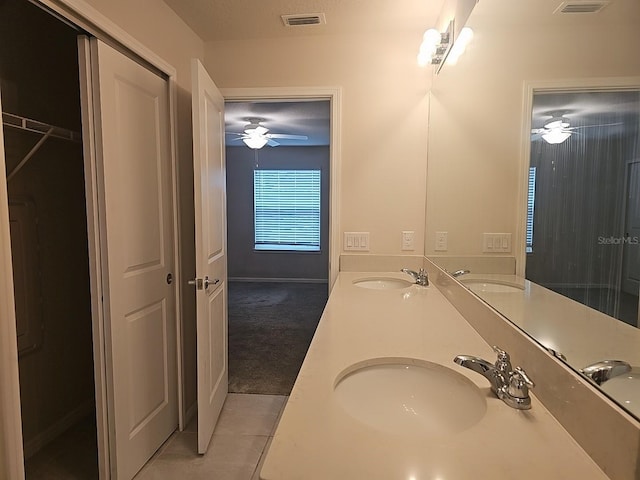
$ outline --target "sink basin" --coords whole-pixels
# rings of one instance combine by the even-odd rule
[[[631,371],[611,378],[600,385],[600,388],[636,416],[640,418],[640,369],[634,366]]]
[[[337,402],[352,417],[361,423],[384,433],[433,437],[461,432],[476,424],[486,413],[486,398],[482,391],[468,378],[451,369],[435,363],[409,358],[382,358],[370,360],[351,366],[338,376],[334,391]]]
[[[399,289],[406,288],[414,284],[409,281],[392,277],[376,277],[374,278],[365,278],[356,280],[352,283],[358,287],[378,290]]]
[[[494,280],[480,279],[467,279],[460,281],[472,291],[478,293],[513,293],[518,292],[522,293],[524,291],[524,287],[518,284]]]

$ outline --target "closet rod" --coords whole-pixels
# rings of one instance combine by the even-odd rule
[[[60,127],[53,126],[42,122],[6,112],[2,112],[2,122],[4,126],[10,127],[41,134],[44,135],[49,133],[49,136],[66,140],[77,142],[81,142],[81,134],[77,132]]]

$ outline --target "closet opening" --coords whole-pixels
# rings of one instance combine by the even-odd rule
[[[27,0],[2,0],[0,4],[0,84],[13,266],[22,422],[26,476],[28,480],[50,478],[98,479],[98,460],[88,245],[80,101],[77,37],[80,32]]]

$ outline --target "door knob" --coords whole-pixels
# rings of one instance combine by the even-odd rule
[[[211,285],[217,285],[220,281],[220,279],[215,279],[212,281],[210,281],[208,277],[205,277],[204,282],[204,287],[205,289],[209,287]]]

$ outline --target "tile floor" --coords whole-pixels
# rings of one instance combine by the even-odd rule
[[[133,480],[173,480],[182,478],[192,480],[258,480],[260,468],[287,400],[288,396],[247,394],[228,394],[206,455],[197,455],[197,435],[194,421],[182,432],[175,432]]]

